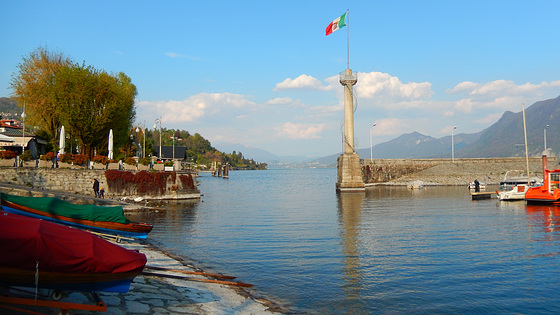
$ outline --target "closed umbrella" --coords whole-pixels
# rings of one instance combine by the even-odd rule
[[[65,130],[63,125],[61,128],[59,142],[59,154],[64,154],[65,142]]]
[[[108,148],[108,157],[109,159],[113,159],[113,131],[111,128],[109,133]]]

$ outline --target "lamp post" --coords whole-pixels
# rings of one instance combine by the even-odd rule
[[[546,155],[547,145],[547,136],[546,138],[547,133],[548,132],[546,132],[549,127],[549,125],[546,125],[546,128],[544,130],[544,150]]]
[[[138,127],[135,129],[136,135],[136,157],[139,157],[139,152],[138,148],[139,144],[138,133],[140,130]]]
[[[373,160],[372,153],[373,152],[372,147],[372,131],[374,126],[375,128],[376,124],[375,122],[370,128],[370,159]]]
[[[454,126],[452,130],[452,161],[454,164],[454,130],[458,127]]]
[[[24,153],[25,149],[25,116],[26,118],[25,112],[25,108],[22,114],[21,113],[22,121],[22,134],[23,138],[22,147],[22,154]]]
[[[173,160],[174,162],[174,157],[175,149],[174,151],[175,141],[175,132],[174,130],[172,134],[173,138],[173,153],[172,153]]]
[[[162,130],[161,123],[161,118],[155,120],[154,129],[155,130],[157,126],[158,123],[159,125],[159,153],[158,158],[161,159],[161,128]]]

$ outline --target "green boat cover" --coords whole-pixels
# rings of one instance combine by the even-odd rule
[[[75,219],[95,221],[106,221],[126,224],[132,222],[125,218],[123,210],[121,206],[99,206],[90,204],[80,205],[70,203],[55,197],[28,197],[11,195],[3,193],[0,193],[0,198],[14,203],[20,205],[47,213]]]

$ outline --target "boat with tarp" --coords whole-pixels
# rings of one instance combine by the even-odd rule
[[[93,234],[74,228],[42,220],[0,211],[0,286],[28,287],[39,289],[68,290],[98,292],[127,292],[133,279],[142,272],[147,260],[145,255],[133,250],[129,250],[105,240]]]
[[[12,213],[42,219],[61,224],[68,225],[96,232],[113,234],[127,237],[146,238],[153,226],[149,224],[132,222],[125,217],[122,206],[101,206],[89,204],[80,205],[71,203],[55,197],[34,197],[18,196],[2,193],[0,193],[2,210]]]

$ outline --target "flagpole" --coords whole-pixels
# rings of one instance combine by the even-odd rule
[[[347,69],[350,69],[349,64],[349,9],[347,9],[346,17],[347,21]]]

